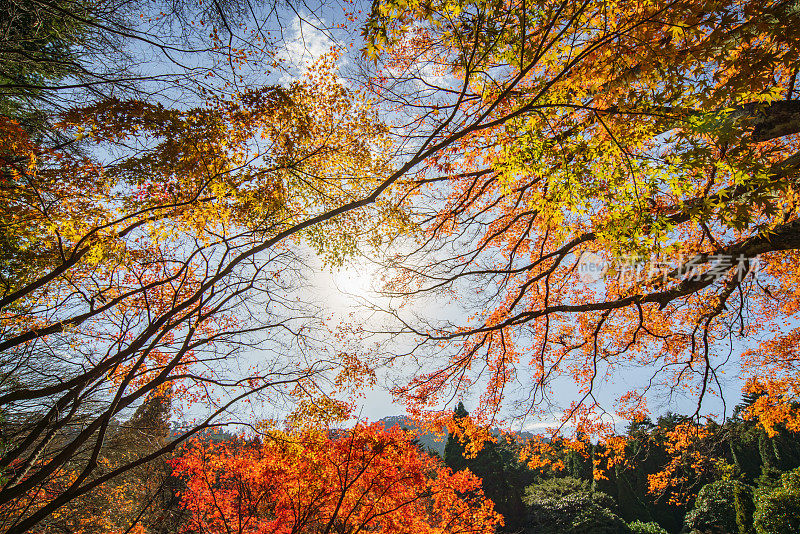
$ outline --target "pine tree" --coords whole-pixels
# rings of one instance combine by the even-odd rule
[[[450,434],[447,440],[444,453],[444,462],[455,472],[463,469],[467,469],[482,480],[483,493],[494,502],[496,511],[503,515],[505,524],[505,531],[514,532],[521,528],[524,521],[525,509],[522,499],[523,488],[513,484],[512,478],[513,466],[506,466],[497,443],[490,441],[485,442],[480,452],[473,458],[465,458],[465,446],[457,436]],[[460,401],[454,412],[454,418],[457,423],[469,417],[468,412]],[[513,456],[508,458],[513,462],[518,462]]]
[[[465,445],[455,436],[449,433],[444,452],[444,460],[447,466],[451,468],[454,472],[459,471],[467,467],[467,463],[464,457],[465,453]],[[456,423],[468,417],[468,413],[465,408],[462,402],[459,403],[454,412],[454,419]]]

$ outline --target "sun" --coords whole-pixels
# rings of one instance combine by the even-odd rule
[[[372,265],[364,263],[349,265],[348,266],[332,273],[332,279],[334,287],[341,293],[350,298],[367,298],[374,297],[376,293],[375,283],[377,279],[377,269]]]

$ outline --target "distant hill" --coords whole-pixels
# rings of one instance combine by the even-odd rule
[[[419,436],[418,441],[425,447],[431,450],[436,451],[439,456],[443,457],[447,439],[447,435],[440,435],[430,432],[422,432],[419,427],[405,416],[389,416],[378,420],[388,429],[397,426],[407,430],[415,430]],[[512,433],[522,441],[526,441],[535,437],[534,433],[517,431]],[[495,428],[490,431],[495,436],[500,434],[499,429]]]
[[[379,420],[387,429],[398,426],[406,430],[413,430],[417,432],[419,443],[429,450],[433,450],[441,457],[443,457],[447,438],[447,434],[440,435],[430,432],[422,432],[419,427],[412,422],[405,416],[388,416]]]

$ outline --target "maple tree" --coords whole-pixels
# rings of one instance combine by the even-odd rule
[[[480,489],[480,480],[466,470],[453,473],[438,460],[421,451],[412,436],[395,427],[386,431],[381,424],[358,424],[349,430],[333,431],[314,428],[287,432],[269,431],[254,442],[241,441],[215,444],[196,442],[174,462],[175,473],[185,478],[186,488],[181,499],[192,515],[185,527],[187,532],[219,533],[238,532],[265,532],[288,533],[317,532],[355,533],[359,532],[490,533],[502,522]]]
[[[0,55],[3,115],[0,121],[0,407],[3,420],[0,507],[10,529],[27,530],[105,484],[175,449],[193,435],[223,422],[234,403],[250,397],[300,397],[296,419],[344,417],[343,405],[328,398],[317,381],[330,379],[334,388],[372,375],[378,356],[328,355],[314,343],[315,317],[293,297],[302,261],[297,247],[309,246],[332,264],[341,263],[365,241],[379,245],[388,235],[413,234],[419,246],[390,260],[397,275],[388,291],[407,299],[443,292],[469,310],[456,326],[448,319],[419,324],[390,308],[414,350],[390,358],[417,366],[394,391],[411,410],[472,439],[463,448],[473,455],[506,405],[514,404],[513,418],[557,417],[551,433],[572,429],[573,438],[556,441],[590,457],[593,477],[624,462],[625,439],[615,434],[614,419],[644,420],[653,394],[685,395],[696,401],[695,419],[668,431],[667,469],[650,477],[654,490],[672,487],[685,470],[709,471],[713,463],[702,451],[710,394],[725,400],[722,371],[732,368],[753,399],[743,414],[759,421],[768,436],[798,429],[797,312],[797,187],[800,116],[796,85],[800,14],[792,1],[694,1],[392,0],[373,3],[364,31],[371,78],[361,85],[342,82],[330,54],[294,83],[263,85],[238,74],[240,67],[280,69],[261,25],[237,34],[220,2],[206,9],[220,18],[195,30],[209,47],[176,48],[173,35],[147,43],[166,55],[209,51],[207,63],[149,81],[49,69],[54,57],[36,56],[9,76],[13,55],[30,54],[30,42]],[[100,462],[113,422],[155,394],[177,398],[175,410],[204,405],[208,415],[170,441],[112,466]],[[33,36],[80,71],[60,37],[83,39],[85,27],[118,40],[130,30],[113,18],[84,20],[62,2],[21,2],[44,32]],[[455,422],[435,409],[444,401],[482,389],[474,421]],[[271,359],[243,372],[241,352],[277,346],[293,347],[291,359]],[[601,390],[631,368],[648,374],[641,382],[607,400]],[[558,457],[546,443],[530,443],[527,459],[535,469]],[[566,382],[576,386],[573,402],[553,407],[553,390]],[[21,111],[21,103],[44,106],[45,128]],[[168,28],[170,16],[152,13],[151,30]],[[588,260],[605,278],[579,276]],[[597,456],[585,436],[605,438]],[[132,40],[144,44],[150,36],[137,25]],[[65,31],[55,13],[75,22]]]
[[[236,417],[229,408],[246,397],[297,398],[324,394],[314,381],[332,379],[351,365],[335,356],[325,359],[313,336],[320,324],[312,309],[294,296],[304,261],[297,249],[303,241],[332,263],[342,262],[356,244],[402,225],[402,215],[390,200],[368,213],[358,209],[372,203],[386,186],[385,127],[359,93],[344,87],[334,74],[334,56],[328,55],[311,68],[302,80],[283,86],[252,87],[244,92],[216,92],[192,109],[178,109],[138,100],[105,99],[61,112],[51,127],[72,142],[54,145],[39,140],[12,118],[0,117],[2,260],[0,282],[3,434],[1,507],[6,526],[12,531],[29,529],[79,498],[169,452],[191,436]],[[173,409],[199,419],[162,444],[112,463],[101,461],[115,421],[152,395],[169,395],[176,399]],[[293,358],[268,357],[276,346],[296,347]],[[262,350],[260,361],[244,364],[241,353]]]
[[[269,390],[291,394],[291,385],[332,368],[332,362],[264,360],[243,373],[221,365],[246,347],[253,349],[281,340],[281,332],[304,341],[303,328],[313,328],[313,316],[292,299],[291,288],[301,261],[284,240],[304,238],[335,259],[358,236],[337,231],[341,239],[320,240],[321,233],[340,225],[367,230],[364,215],[332,217],[359,205],[363,195],[382,179],[380,161],[370,157],[368,139],[379,143],[381,127],[335,83],[317,79],[313,85],[254,90],[219,110],[180,112],[137,102],[109,101],[64,115],[64,128],[86,128],[90,141],[123,147],[134,134],[161,142],[109,165],[87,158],[74,159],[63,153],[31,148],[28,157],[16,156],[29,141],[15,124],[5,121],[11,146],[5,145],[7,177],[3,191],[5,238],[11,245],[3,283],[3,365],[6,384],[0,401],[7,415],[3,431],[11,443],[1,458],[6,478],[0,500],[21,512],[20,529],[35,523],[60,506],[126,470],[173,448],[187,437],[211,425],[235,400]],[[97,464],[112,419],[147,396],[170,389],[184,403],[202,399],[209,416],[168,444],[110,470]],[[40,488],[69,465],[77,474],[64,491],[42,499]],[[247,314],[247,307],[259,301],[267,312]],[[266,139],[263,150],[248,144],[250,136]],[[316,216],[318,222],[333,221],[322,229],[310,226]],[[38,266],[36,270],[17,269],[15,263]],[[27,498],[43,506],[30,508]]]
[[[0,509],[7,529],[24,531],[50,520],[90,495],[114,487],[114,481],[172,451],[193,435],[238,419],[232,407],[246,399],[299,402],[302,418],[324,405],[331,411],[342,409],[316,381],[331,381],[334,388],[359,379],[365,365],[345,354],[328,355],[316,341],[317,317],[295,294],[303,264],[298,248],[309,246],[333,265],[341,262],[366,240],[375,243],[406,225],[404,215],[386,189],[425,157],[421,155],[392,170],[388,165],[386,128],[362,92],[347,88],[335,74],[336,54],[328,54],[296,82],[237,90],[235,83],[195,88],[204,97],[181,108],[135,98],[116,98],[99,93],[48,118],[48,136],[11,116],[0,117],[2,259],[0,278],[3,450],[0,459]],[[104,462],[106,444],[117,420],[153,395],[172,395],[175,416],[196,418],[165,442],[114,462]],[[248,363],[242,355],[259,350],[264,357]],[[286,359],[277,346],[293,352]]]
[[[399,296],[455,294],[468,320],[415,322],[392,309],[386,312],[402,320],[399,332],[446,359],[430,357],[420,348],[410,382],[394,390],[418,414],[437,407],[442,400],[481,389],[481,405],[472,414],[488,422],[504,413],[513,418],[556,418],[552,432],[568,428],[576,434],[614,437],[614,416],[633,421],[647,416],[652,395],[683,395],[696,402],[696,417],[709,414],[708,396],[726,397],[720,373],[728,368],[746,384],[746,393],[762,394],[747,411],[770,432],[778,422],[796,430],[798,383],[796,344],[798,217],[796,205],[800,108],[795,85],[800,52],[796,3],[777,1],[680,2],[452,1],[375,2],[365,30],[367,54],[376,61],[375,89],[397,110],[408,152],[429,150],[428,164],[406,180],[406,194],[421,204],[419,247],[392,260],[404,261],[389,292]],[[627,390],[604,399],[601,389],[632,369],[643,376]],[[575,384],[574,400],[554,407],[553,389],[567,383]],[[605,277],[579,278],[580,258],[585,253]],[[517,410],[502,413],[505,400]]]

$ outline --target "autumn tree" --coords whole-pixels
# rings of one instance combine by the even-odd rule
[[[112,98],[62,113],[53,126],[82,144],[81,151],[40,143],[10,117],[0,117],[1,208],[4,249],[0,269],[0,403],[4,416],[0,507],[10,531],[23,531],[37,525],[70,502],[171,451],[194,434],[237,418],[229,409],[244,398],[281,399],[326,396],[331,388],[320,386],[319,380],[342,386],[356,362],[326,354],[313,335],[320,326],[314,311],[295,297],[303,262],[299,248],[306,246],[336,264],[368,237],[375,242],[402,223],[402,214],[391,199],[370,213],[358,209],[371,204],[392,181],[387,172],[385,127],[359,93],[344,87],[333,73],[334,57],[326,56],[299,81],[283,86],[254,87],[230,96],[223,91],[190,109],[174,109],[157,103]],[[178,400],[172,408],[194,422],[161,446],[122,457],[115,464],[101,461],[115,425],[150,396],[167,394]],[[259,360],[247,363],[242,353],[262,350]]]
[[[51,121],[61,140],[43,143],[12,117],[1,118],[2,206],[0,409],[4,417],[1,504],[17,514],[13,529],[26,530],[71,501],[206,429],[238,399],[266,391],[324,393],[312,380],[338,364],[311,349],[307,313],[290,297],[300,239],[333,262],[342,261],[364,236],[379,244],[386,231],[415,230],[417,247],[403,239],[390,292],[402,298],[472,291],[457,325],[447,318],[420,324],[394,305],[385,311],[401,325],[388,332],[411,338],[407,361],[418,367],[394,390],[416,416],[457,395],[483,389],[475,428],[490,428],[515,384],[522,384],[514,403],[518,419],[558,416],[551,432],[571,427],[577,436],[606,436],[605,457],[624,448],[607,413],[639,421],[648,414],[651,393],[688,394],[705,415],[710,394],[724,394],[719,371],[732,366],[756,399],[744,415],[756,418],[768,434],[797,430],[796,328],[782,324],[796,313],[798,106],[795,89],[800,15],[791,1],[663,2],[402,0],[374,3],[365,28],[368,84],[344,85],[325,62],[293,85],[245,84],[237,74],[217,84],[183,85],[191,77],[214,78],[215,67],[246,64],[247,47],[210,29],[212,56],[162,86],[123,93],[84,92]],[[97,463],[113,422],[148,396],[171,389],[176,398],[209,402],[209,417],[161,449],[106,472]],[[293,347],[293,359],[241,373],[236,353],[274,340]],[[649,379],[610,400],[599,391],[624,369],[648,371]],[[552,407],[554,387],[566,382],[576,384],[575,401]],[[42,490],[77,462],[76,479],[56,495]],[[361,360],[345,354],[347,378],[374,371]],[[171,58],[174,41],[148,43]],[[678,449],[701,424],[673,436]],[[168,28],[167,20],[156,14],[152,28]],[[52,10],[62,3],[33,1]],[[149,89],[164,99],[142,99]],[[414,205],[413,217],[398,207]]]
[[[11,14],[41,33],[17,29],[5,34],[2,66],[19,68],[2,79],[9,114],[0,117],[0,243],[0,409],[3,417],[0,504],[7,529],[21,532],[41,524],[69,504],[172,451],[192,435],[237,419],[231,409],[246,399],[263,398],[286,407],[288,398],[304,407],[343,407],[326,397],[330,391],[371,372],[368,364],[318,344],[319,318],[297,294],[305,250],[312,250],[336,266],[366,242],[375,245],[407,224],[388,188],[427,157],[423,152],[391,168],[386,127],[363,93],[336,76],[336,53],[328,55],[292,83],[265,83],[273,70],[283,72],[267,27],[249,2],[216,2],[194,20],[187,18],[186,3],[172,2],[168,13],[138,12],[139,4],[129,2],[121,12],[111,3],[15,2]],[[174,417],[194,419],[168,442],[113,463],[100,461],[114,428],[152,395],[172,394]],[[161,59],[155,76],[128,76],[128,62],[155,50]],[[256,27],[234,25],[226,8],[248,10],[257,20]],[[26,121],[26,109],[42,113],[47,127],[39,128]],[[195,23],[192,41],[180,32]],[[261,350],[256,362],[244,358]],[[56,61],[66,69],[48,70]]]
[[[175,528],[180,515],[164,507],[169,497],[171,478],[171,470],[165,457],[130,470],[106,484],[73,500],[63,507],[46,517],[37,527],[36,532],[73,532],[83,534],[123,532],[161,532],[170,527]],[[158,450],[168,443],[171,437],[170,412],[170,399],[169,395],[152,395],[142,403],[128,420],[115,424],[108,430],[108,438],[99,455],[98,462],[104,469],[112,469],[140,457]],[[79,466],[78,462],[66,466],[63,476],[52,478],[48,483],[46,491],[54,494],[64,490],[73,480],[76,473],[71,469]],[[14,514],[4,515],[0,527],[4,531],[8,530],[16,518]]]
[[[213,85],[219,65],[266,67],[248,53],[264,51],[263,26],[250,32],[258,47],[241,49],[230,31],[225,45],[212,27],[210,51],[223,51],[183,73],[182,81],[199,75],[204,83],[186,86],[168,76],[160,86],[127,91],[107,84],[108,92],[58,85],[72,96],[47,108],[49,126],[57,135],[43,138],[16,116],[0,116],[0,144],[2,256],[0,260],[0,406],[3,416],[0,505],[9,530],[22,531],[35,527],[72,502],[175,449],[191,436],[234,420],[249,425],[249,417],[237,418],[231,409],[246,399],[260,398],[286,407],[288,398],[304,407],[343,407],[326,397],[330,391],[371,372],[370,366],[348,354],[327,351],[317,341],[318,318],[296,294],[303,266],[301,250],[306,246],[335,266],[366,242],[373,245],[408,225],[398,197],[390,194],[390,186],[425,160],[430,150],[390,165],[387,129],[362,90],[347,86],[335,73],[336,53],[328,54],[299,81],[276,84],[245,84],[238,74]],[[114,464],[100,461],[114,427],[149,397],[171,393],[176,417],[195,418],[167,443]],[[58,3],[37,3],[43,21],[55,13],[74,20],[75,12],[63,13]],[[182,53],[161,41],[148,43],[167,55]],[[170,28],[167,19],[155,15],[153,28]],[[262,350],[256,362],[243,357]],[[159,98],[137,98],[150,91]]]
[[[794,1],[678,2],[442,1],[375,2],[365,30],[367,54],[376,62],[375,88],[396,110],[409,154],[428,150],[427,165],[408,178],[405,191],[421,205],[419,246],[399,250],[403,263],[389,292],[402,297],[453,295],[464,313],[420,322],[396,308],[386,310],[418,354],[409,384],[399,384],[394,392],[418,413],[437,408],[443,399],[480,389],[482,404],[472,414],[487,421],[501,413],[521,419],[559,417],[551,432],[566,428],[590,436],[615,434],[609,413],[632,421],[647,416],[652,394],[686,395],[696,403],[695,417],[709,414],[709,396],[726,397],[719,373],[729,368],[752,393],[765,393],[746,411],[772,433],[778,421],[797,430],[797,331],[790,323],[797,309],[797,153],[800,109],[795,82],[800,56],[798,14]],[[612,397],[599,393],[624,371],[647,373],[647,378]],[[559,402],[553,390],[569,382],[576,386],[572,399]]]
[[[176,473],[184,477],[187,485],[182,501],[192,515],[186,531],[207,533],[248,532],[303,533],[318,532],[354,533],[363,531],[389,533],[398,532],[491,533],[501,521],[480,490],[480,480],[467,472],[453,473],[436,459],[420,451],[413,438],[398,427],[386,430],[379,424],[359,424],[349,430],[334,431],[311,429],[286,432],[270,431],[254,442],[221,443],[216,445],[195,443],[175,463]]]

